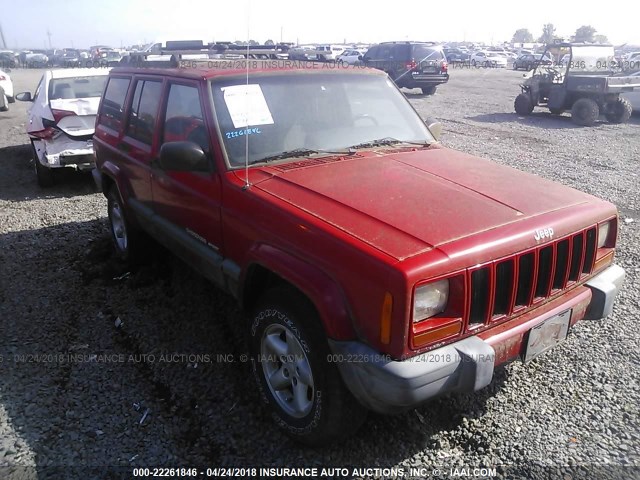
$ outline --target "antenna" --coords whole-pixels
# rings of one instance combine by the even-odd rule
[[[248,87],[249,83],[249,63],[250,41],[250,20],[251,0],[248,0],[247,7],[247,31],[246,54],[245,62],[246,68],[246,77],[245,100],[245,116],[247,125],[244,127],[249,128],[248,121],[249,117],[248,113],[249,105]],[[249,188],[250,186],[248,175],[249,165],[249,135],[245,135],[245,184],[243,188],[245,190]]]
[[[7,48],[7,46],[3,32],[2,27],[0,24],[0,39],[2,42],[2,48]]]

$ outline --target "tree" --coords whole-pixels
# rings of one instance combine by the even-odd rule
[[[523,29],[517,29],[512,38],[512,43],[532,43],[533,41],[533,36],[529,30],[525,28],[521,28]]]
[[[274,41],[270,39],[266,40],[264,45],[274,46],[272,45],[274,45]]]
[[[575,35],[573,37],[573,41],[578,42],[585,42],[589,43],[594,41],[594,36],[596,32],[595,28],[589,25],[580,26],[576,31]]]
[[[555,28],[553,24],[549,23],[543,26],[543,32],[538,41],[544,44],[550,44],[554,42],[555,38]]]
[[[594,40],[596,43],[605,44],[609,43],[607,36],[600,34],[594,36]]]
[[[260,43],[254,40],[249,40],[249,45],[251,46],[255,46],[260,45]]]

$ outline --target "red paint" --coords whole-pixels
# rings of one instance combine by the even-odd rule
[[[479,265],[491,265],[491,278],[495,278],[495,259],[516,258],[521,252],[534,251],[616,216],[616,208],[605,201],[539,177],[437,145],[429,147],[357,152],[353,157],[333,157],[334,161],[298,160],[289,164],[250,167],[247,179],[244,170],[229,170],[225,163],[208,92],[208,80],[216,76],[245,74],[245,70],[191,69],[115,69],[111,75],[149,78],[159,75],[167,84],[174,80],[199,86],[216,169],[209,173],[162,172],[150,166],[159,153],[159,139],[144,148],[125,138],[124,132],[97,124],[95,143],[98,170],[115,181],[126,199],[131,195],[145,201],[165,218],[192,231],[219,248],[219,254],[241,266],[241,283],[252,265],[261,265],[288,280],[308,295],[318,309],[328,335],[337,339],[359,339],[399,359],[431,349],[437,344],[412,351],[412,300],[415,285],[437,278],[459,275],[459,293],[445,313],[463,319],[462,333],[446,343],[476,334],[497,348],[499,364],[520,355],[524,333],[555,311],[573,307],[572,325],[582,317],[591,295],[582,285],[590,274],[550,292],[550,297],[537,299],[536,303],[516,311],[512,290],[509,312],[472,329],[467,328],[469,280],[471,271]],[[381,309],[386,291],[394,296],[390,344],[380,342]],[[555,237],[535,242],[534,231],[552,227]],[[362,73],[360,69],[344,69],[335,74]],[[263,70],[252,70],[251,75],[259,75]],[[128,152],[122,151],[122,144],[128,144]],[[160,131],[161,114],[155,128]],[[372,70],[369,75],[384,75]]]

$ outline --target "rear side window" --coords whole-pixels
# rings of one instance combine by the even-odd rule
[[[130,82],[130,78],[123,78],[113,77],[109,79],[105,93],[102,101],[102,105],[100,113],[99,122],[101,124],[119,131],[123,120],[124,112],[124,104]]]
[[[409,60],[410,56],[410,45],[404,44],[399,44],[394,46],[391,52],[391,58],[395,60]]]
[[[162,83],[158,81],[138,80],[136,86],[132,102],[126,133],[131,137],[150,145],[153,139],[153,133],[157,116],[162,90]]]

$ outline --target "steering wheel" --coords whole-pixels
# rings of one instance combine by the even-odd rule
[[[545,71],[550,75],[552,81],[560,78],[561,76],[561,74],[554,68],[550,66],[546,66],[548,67],[545,67]]]
[[[379,126],[379,124],[378,120],[374,117],[373,117],[368,114],[359,114],[354,117],[354,123],[363,119],[370,120],[374,126]]]

